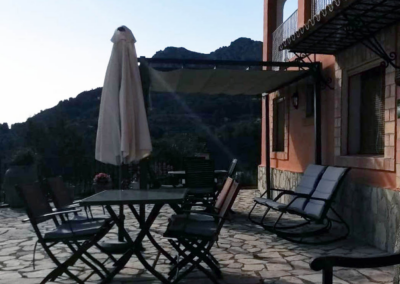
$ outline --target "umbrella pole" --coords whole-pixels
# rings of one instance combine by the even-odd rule
[[[125,216],[123,210],[124,212],[124,206],[122,205],[120,205],[119,210],[119,217],[121,220],[124,225]],[[124,242],[124,239],[122,229],[119,228],[118,231],[118,241],[120,242]],[[119,170],[119,189],[121,189],[122,179],[122,165],[121,163]]]

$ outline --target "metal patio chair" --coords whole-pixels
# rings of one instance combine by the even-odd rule
[[[212,208],[216,198],[217,189],[215,181],[215,168],[213,160],[208,160],[201,158],[186,158],[185,161],[185,187],[189,189],[188,194],[188,201],[186,205],[190,207],[199,204],[199,203]]]
[[[203,272],[213,283],[218,283],[218,278],[222,278],[222,273],[210,251],[216,241],[218,241],[218,237],[226,219],[227,215],[233,204],[239,191],[239,184],[235,180],[226,192],[226,197],[223,201],[218,214],[194,211],[187,211],[183,220],[181,214],[179,218],[171,218],[164,236],[168,238],[170,243],[177,251],[179,255],[177,264],[171,270],[169,274],[169,280],[173,283],[177,283],[196,268]],[[214,221],[205,221],[201,219],[193,218],[193,216],[205,216],[208,218],[212,217]],[[211,269],[212,273],[205,268],[202,264],[203,262]],[[188,267],[183,272],[179,273],[184,267]]]
[[[38,183],[16,186],[17,191],[21,197],[25,206],[28,219],[22,220],[30,222],[38,238],[37,243],[41,244],[45,252],[57,267],[48,274],[41,282],[41,284],[54,280],[63,274],[65,274],[78,283],[82,284],[95,273],[104,280],[109,273],[104,264],[92,256],[88,251],[93,246],[101,240],[108,232],[111,228],[113,224],[111,220],[91,220],[76,222],[68,220],[68,214],[79,212],[79,209],[75,209],[59,211],[54,212],[48,201],[46,194]],[[69,270],[69,267],[73,266],[79,259],[93,271],[83,280],[80,279]],[[71,252],[71,256],[66,260],[61,262],[50,248],[59,243],[65,244]],[[54,229],[44,232],[39,227],[40,223],[51,220],[54,224]],[[56,217],[64,216],[67,220],[61,223],[58,221]],[[35,244],[34,253],[35,254],[36,245]]]
[[[329,166],[322,176],[315,190],[311,195],[296,193],[295,196],[289,204],[284,208],[279,210],[281,213],[274,225],[273,230],[278,236],[293,242],[307,244],[325,244],[344,239],[348,236],[350,230],[348,225],[345,221],[332,206],[333,202],[338,191],[344,181],[346,176],[350,169],[346,168],[333,167]],[[293,214],[302,217],[306,222],[301,224],[304,226],[311,224],[323,224],[322,228],[307,230],[303,230],[298,232],[285,230],[292,227],[277,226],[285,213]],[[344,225],[346,232],[342,235],[329,240],[304,241],[304,238],[315,237],[321,234],[328,232],[332,227],[333,222]],[[290,206],[293,204],[300,198],[306,198],[306,204],[304,209]],[[335,217],[335,219],[328,215],[330,211]]]
[[[310,164],[305,171],[300,182],[297,186],[294,191],[290,190],[278,189],[271,189],[271,191],[275,191],[279,193],[274,199],[270,199],[266,198],[267,190],[259,197],[254,199],[254,204],[248,215],[249,220],[254,223],[263,227],[268,230],[275,229],[277,224],[273,226],[265,224],[264,221],[268,213],[272,210],[276,211],[285,212],[288,208],[299,209],[304,209],[308,199],[314,192],[322,175],[327,167],[318,165]],[[266,207],[266,210],[262,217],[260,221],[255,220],[252,216],[252,214],[257,205],[260,206]],[[279,199],[286,195],[290,195],[290,201],[294,201],[287,204],[278,202]],[[293,228],[304,225],[302,224],[298,224],[290,227],[286,226],[285,228]],[[300,197],[296,198],[298,194],[309,195],[305,197]]]
[[[74,200],[67,187],[66,187],[62,177],[60,176],[56,177],[49,178],[43,182],[47,189],[54,204],[54,205],[58,211],[67,210],[75,208],[79,208],[80,206],[78,202]],[[82,216],[75,212],[72,220],[78,221],[82,220],[86,220],[90,219],[95,220],[97,219],[100,220],[109,218],[110,217],[102,216],[94,219],[91,209],[92,208],[84,207],[85,212],[87,216]],[[65,218],[62,216],[61,214],[61,218]]]

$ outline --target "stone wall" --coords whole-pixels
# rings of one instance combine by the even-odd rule
[[[350,235],[369,244],[390,252],[394,252],[397,231],[399,227],[400,211],[400,192],[396,191],[352,183],[347,180],[337,195],[334,206],[338,212],[350,226]],[[301,174],[275,169],[271,169],[271,185],[276,188],[293,189],[297,184],[301,178]],[[265,192],[265,167],[259,166],[259,188],[261,192]],[[288,203],[287,199],[281,201]]]

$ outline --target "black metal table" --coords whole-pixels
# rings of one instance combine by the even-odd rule
[[[150,265],[141,253],[141,243],[146,235],[159,252],[172,262],[176,261],[155,241],[150,232],[150,228],[158,215],[162,207],[167,204],[176,212],[180,213],[180,206],[185,200],[187,193],[187,189],[179,188],[181,189],[164,189],[142,190],[109,190],[101,192],[80,201],[81,206],[89,206],[100,205],[105,206],[110,215],[113,219],[127,242],[127,250],[117,261],[114,268],[111,272],[101,283],[109,283],[118,272],[123,269],[133,254],[135,254],[146,269],[156,277],[163,283],[170,283],[165,277],[155,269],[155,265]],[[139,223],[140,227],[140,231],[134,241],[125,229],[123,219],[119,218],[112,208],[113,205],[127,205]],[[137,212],[134,205],[146,205],[149,204],[154,205],[151,211],[147,217]]]

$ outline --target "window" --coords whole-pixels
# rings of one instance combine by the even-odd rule
[[[284,98],[277,98],[273,100],[273,151],[276,152],[283,152],[284,150],[285,128],[285,102]]]
[[[377,67],[349,77],[349,98],[348,127],[348,154],[353,155],[367,154],[380,155],[384,155],[384,80],[385,72],[383,67]]]

